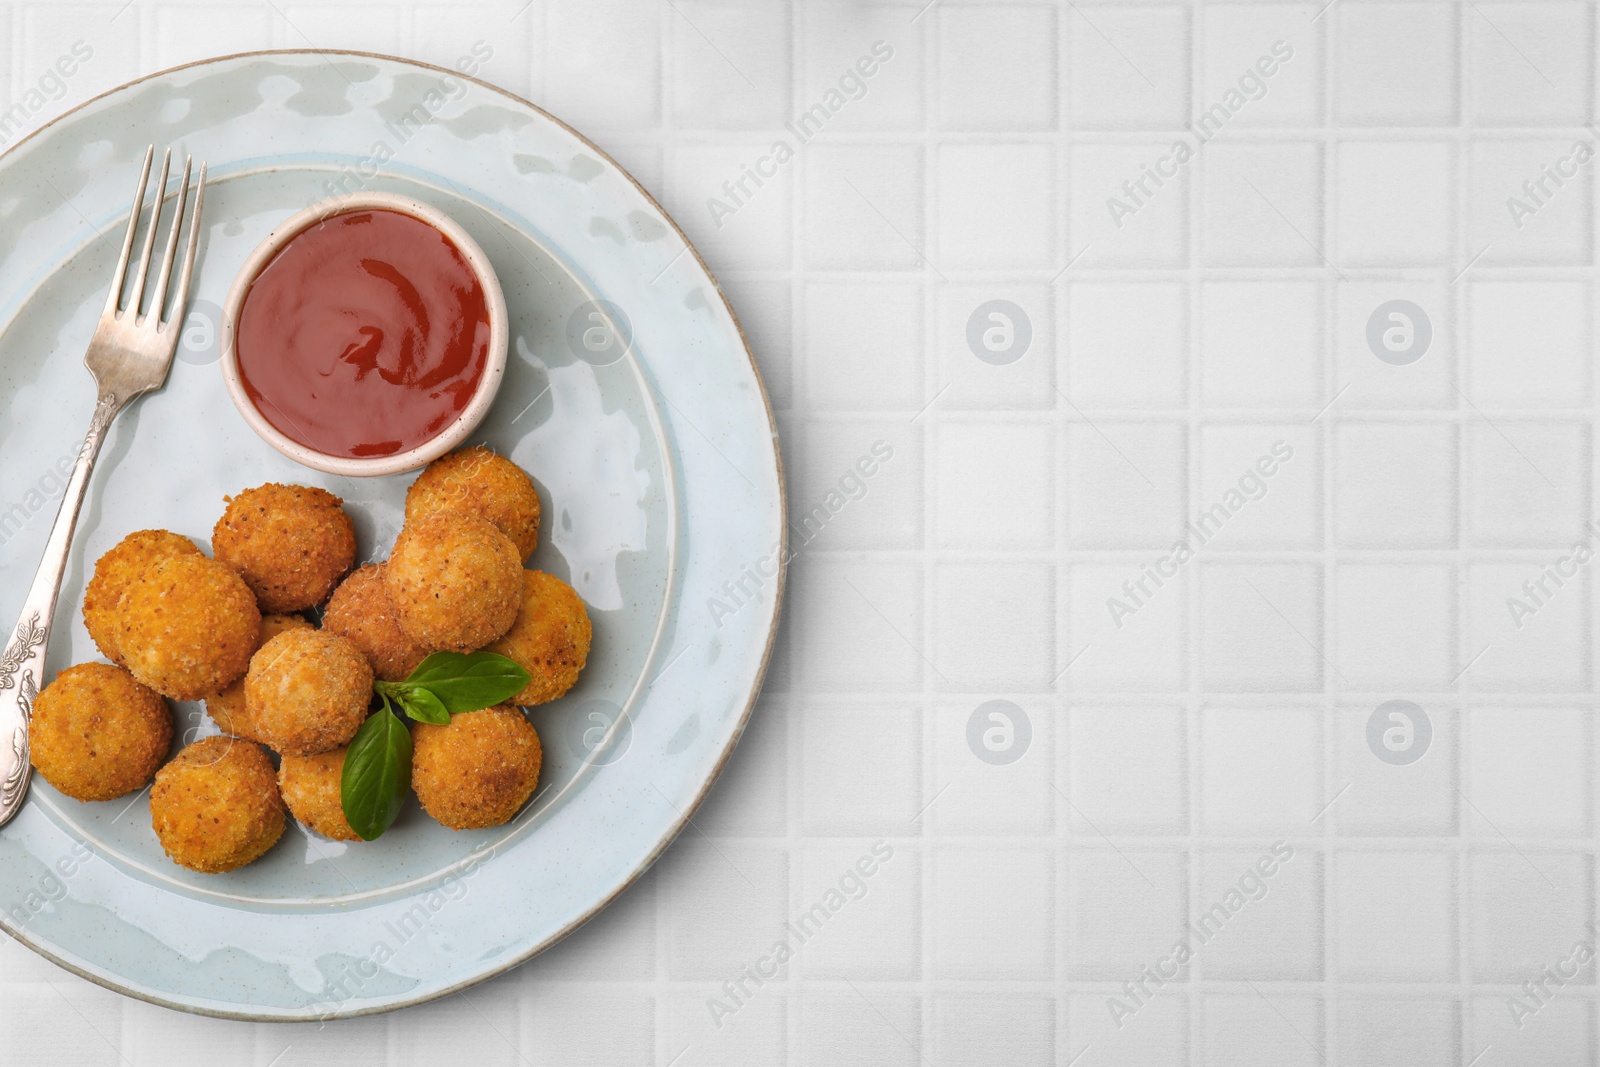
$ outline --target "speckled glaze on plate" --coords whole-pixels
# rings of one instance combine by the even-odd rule
[[[37,778],[23,812],[0,833],[0,927],[63,966],[111,988],[185,1011],[265,1021],[378,1013],[444,995],[508,969],[570,932],[628,886],[677,834],[730,755],[759,690],[776,626],[786,548],[782,479],[769,405],[740,329],[712,276],[666,213],[610,159],[568,127],[517,97],[441,68],[365,53],[275,52],[239,55],[173,69],[114,90],[65,115],[0,157],[0,618],[18,611],[94,398],[81,356],[105,293],[132,174],[150,141],[208,160],[210,177],[192,315],[166,388],[139,401],[114,428],[83,513],[45,674],[98,656],[76,610],[94,560],[129,531],[165,526],[207,544],[225,494],[273,479],[322,486],[347,499],[364,558],[383,558],[399,529],[409,475],[355,480],[301,468],[263,444],[232,408],[216,360],[217,311],[240,264],[265,233],[306,204],[340,192],[385,191],[418,197],[455,217],[490,256],[506,294],[511,342],[505,381],[492,412],[469,439],[508,454],[535,477],[546,508],[539,546],[528,565],[566,577],[588,603],[596,630],[589,666],[572,694],[530,713],[545,743],[542,790],[510,825],[460,834],[435,825],[411,802],[393,829],[375,844],[332,843],[292,826],[264,860],[228,875],[198,876],[169,863],[151,832],[146,798],[89,805],[66,798]],[[183,741],[214,731],[198,704],[174,704]],[[741,594],[731,599],[723,584],[744,574]]]

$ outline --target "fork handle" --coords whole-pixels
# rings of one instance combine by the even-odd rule
[[[28,733],[33,701],[37,695],[58,598],[79,513],[86,494],[92,469],[112,421],[127,401],[112,391],[102,391],[49,535],[41,561],[10,642],[0,656],[0,827],[9,822],[22,807],[31,774]]]

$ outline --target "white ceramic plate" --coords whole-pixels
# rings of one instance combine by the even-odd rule
[[[226,494],[273,479],[322,486],[345,498],[365,558],[383,558],[399,528],[408,476],[355,480],[317,473],[279,456],[247,427],[229,401],[216,360],[217,311],[243,258],[277,222],[332,191],[383,190],[415,196],[453,215],[491,256],[510,306],[511,356],[498,403],[469,441],[488,443],[530,471],[544,496],[544,528],[531,565],[567,578],[587,602],[596,630],[589,666],[571,695],[531,712],[547,752],[542,790],[514,822],[491,831],[452,833],[429,820],[413,803],[379,842],[348,846],[292,828],[264,860],[228,875],[194,875],[167,861],[151,830],[145,798],[89,805],[63,797],[36,776],[25,810],[0,833],[0,926],[65,967],[125,993],[192,1012],[256,1019],[299,1019],[378,1012],[438,997],[510,968],[571,931],[631,883],[680,830],[732,751],[759,689],[777,617],[785,548],[782,480],[770,408],[741,332],[715,281],[671,219],[619,166],[568,127],[519,98],[445,70],[366,53],[250,53],[179,68],[119,88],[62,117],[0,158],[0,625],[18,612],[95,395],[81,359],[108,282],[140,157],[151,141],[206,160],[211,168],[193,312],[168,383],[121,417],[97,468],[69,569],[45,675],[97,656],[77,609],[94,560],[129,531],[162,526],[207,541]],[[174,705],[184,740],[213,731],[200,705]],[[621,330],[608,333],[595,301],[605,301]]]

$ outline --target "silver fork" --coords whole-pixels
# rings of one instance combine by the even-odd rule
[[[94,464],[111,423],[132,399],[165,383],[181,330],[197,246],[206,169],[202,161],[194,188],[194,204],[187,244],[170,311],[163,316],[189,189],[192,158],[187,156],[163,256],[148,303],[142,305],[169,173],[171,149],[166,150],[154,194],[154,203],[127,301],[122,298],[154,153],[153,144],[146,153],[114,277],[104,309],[83,359],[98,385],[98,401],[14,634],[0,658],[0,827],[10,821],[22,807],[31,775],[28,729],[72,538]]]

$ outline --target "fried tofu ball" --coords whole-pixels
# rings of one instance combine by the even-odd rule
[[[402,629],[418,643],[432,648],[466,652],[478,649],[507,633],[515,619],[522,592],[522,560],[515,545],[489,521],[459,512],[436,512],[404,526],[385,569],[384,584]]]
[[[537,705],[559,698],[575,684],[586,662],[592,639],[592,626],[583,602],[569,585],[553,575],[530,569],[523,574],[524,587],[522,603],[512,628],[504,637],[488,646],[488,650],[512,659],[529,672],[532,681],[511,700],[518,705]]]
[[[538,493],[529,475],[512,461],[481,445],[447,454],[432,461],[407,490],[405,515],[408,523],[439,511],[456,511],[478,516],[491,522],[511,539],[525,560],[535,549],[542,510]]]
[[[353,526],[340,498],[319,488],[269,483],[230,497],[226,510],[213,529],[212,540],[215,558],[237,569],[258,599],[264,613],[285,613],[302,610],[321,604],[354,563],[356,546]]]
[[[351,641],[337,634],[311,629],[289,629],[266,643],[253,655],[245,682],[246,718],[257,739],[284,755],[308,755],[332,750],[348,743],[363,723],[372,695],[373,673],[365,657]]]
[[[158,562],[127,586],[119,603],[117,645],[129,671],[143,684],[175,700],[196,700],[220,691],[244,673],[259,640],[261,619],[255,596],[237,573],[228,566],[201,555],[176,554]]]
[[[369,564],[355,571],[340,584],[327,604],[323,619],[323,628],[348,638],[365,654],[378,678],[392,682],[404,681],[429,653],[430,649],[414,640],[401,629],[385,588],[383,564]]]
[[[48,782],[65,795],[81,801],[110,800],[137,791],[150,781],[168,752],[174,730],[170,709],[160,695],[135,680],[125,669],[107,664],[87,663],[64,669],[35,699],[29,732],[31,764]]]
[[[484,710],[454,714],[448,726],[412,723],[413,755],[412,786],[426,812],[443,825],[456,830],[494,827],[509,821],[535,792],[542,763],[542,748],[536,730],[515,706],[503,704]]]
[[[117,608],[125,589],[154,564],[172,555],[201,555],[200,550],[189,538],[164,530],[142,530],[130,534],[99,558],[85,592],[83,606],[84,621],[89,634],[104,656],[121,666],[125,664],[116,647],[118,629]]]
[[[240,677],[221,692],[205,698],[206,708],[216,725],[226,734],[251,740],[259,740],[249,722],[244,689],[244,677]],[[293,629],[313,629],[312,625],[299,615],[266,615],[262,620],[258,649],[280,633]]]
[[[278,780],[281,793],[290,813],[307,828],[328,838],[349,841],[361,840],[350,826],[342,808],[342,770],[347,748],[342,747],[328,752],[305,756],[289,755],[282,756]]]
[[[179,865],[201,873],[219,873],[232,870],[258,859],[280,839],[285,827],[284,808],[272,763],[265,749],[252,742],[224,736],[211,736],[189,745],[157,773],[150,795],[151,823],[166,853]]]

